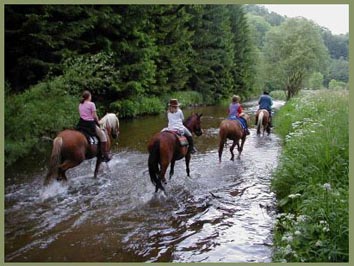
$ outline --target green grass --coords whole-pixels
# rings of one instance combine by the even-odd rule
[[[279,165],[274,174],[272,182],[272,190],[276,193],[279,213],[276,224],[274,242],[275,246],[273,258],[274,262],[347,262],[349,257],[348,250],[348,227],[349,145],[348,110],[348,91],[335,91],[323,90],[303,92],[298,97],[291,100],[277,113],[274,122],[277,133],[283,138],[284,146]]]

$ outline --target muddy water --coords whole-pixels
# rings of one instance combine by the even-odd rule
[[[251,135],[247,138],[241,160],[229,161],[230,155],[228,149],[224,150],[222,164],[218,163],[217,147],[218,143],[218,125],[225,115],[225,107],[206,107],[193,110],[204,114],[202,119],[203,135],[195,140],[199,152],[191,157],[191,178],[186,177],[184,160],[176,162],[175,174],[166,187],[167,196],[162,193],[154,194],[154,188],[150,181],[147,169],[147,155],[146,147],[148,139],[166,124],[164,116],[147,117],[128,121],[121,121],[121,135],[112,160],[101,168],[98,179],[92,179],[95,160],[86,161],[67,173],[69,180],[66,184],[56,183],[43,190],[42,185],[45,170],[46,156],[34,158],[5,171],[5,261],[50,262],[271,262],[272,229],[274,220],[275,197],[270,191],[271,172],[276,167],[281,143],[274,133],[269,137],[257,137],[254,128],[251,128]],[[255,101],[244,104],[247,112],[254,113],[256,106]],[[192,110],[185,109],[184,112],[187,117]]]

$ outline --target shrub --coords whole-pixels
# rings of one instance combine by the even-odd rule
[[[128,118],[135,117],[139,115],[154,114],[158,114],[164,111],[164,106],[158,98],[154,97],[133,97],[135,98],[127,99],[122,101],[118,101],[111,103],[110,108],[111,111],[115,112],[119,112],[120,117],[124,117]]]
[[[277,131],[284,139],[284,148],[272,182],[272,189],[276,194],[278,201],[278,208],[282,213],[278,215],[274,241],[276,248],[274,254],[274,261],[309,262],[339,262],[348,261],[348,189],[349,183],[348,176],[349,172],[348,109],[348,95],[346,91],[340,92],[325,90],[321,91],[309,91],[301,96],[290,100],[277,114],[275,121],[275,127]]]
[[[9,165],[30,152],[35,149],[42,136],[49,136],[53,137],[55,133],[66,127],[72,127],[76,124],[78,117],[77,110],[78,98],[68,94],[65,89],[61,77],[52,81],[44,82],[37,85],[19,95],[9,95],[5,97],[5,164]]]

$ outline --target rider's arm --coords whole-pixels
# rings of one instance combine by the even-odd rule
[[[95,121],[98,126],[99,126],[99,119],[97,115],[97,112],[95,111],[93,111],[93,116]]]

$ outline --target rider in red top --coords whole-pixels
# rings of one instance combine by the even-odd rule
[[[246,135],[249,135],[250,133],[248,129],[247,122],[242,116],[243,112],[243,109],[240,103],[240,98],[238,95],[234,95],[232,98],[232,102],[229,106],[228,113],[228,118],[232,120],[238,120],[240,121]]]

